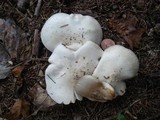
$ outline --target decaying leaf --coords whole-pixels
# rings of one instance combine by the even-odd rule
[[[129,44],[130,48],[136,47],[137,48],[139,44],[139,42],[141,38],[141,37],[145,31],[145,29],[143,28],[136,28],[136,27],[138,20],[136,17],[137,16],[135,16],[130,13],[128,13],[125,18],[120,19],[116,19],[112,18],[107,21],[108,26],[112,29],[119,33],[122,38]]]
[[[12,71],[12,75],[13,73],[14,77],[20,77],[21,74],[24,68],[24,66],[19,66],[15,67]]]
[[[9,53],[11,57],[12,58],[16,58],[18,60],[23,60],[29,58],[31,55],[31,46],[28,40],[27,39],[27,34],[16,25],[14,21],[10,19],[4,20],[5,19],[0,19],[0,38],[3,42],[5,46],[5,47]]]
[[[22,79],[21,74],[24,68],[24,66],[19,66],[15,67],[12,71],[12,73],[15,78],[16,82],[15,83],[15,87],[16,95],[19,96],[23,93],[23,89],[24,85],[23,78]]]
[[[56,104],[50,97],[50,95],[49,97],[45,89],[43,89],[37,82],[31,89],[29,93],[29,94],[33,99],[33,104],[37,106],[41,106],[41,110],[45,110],[47,108]]]
[[[3,45],[3,44],[0,43],[0,79],[4,79],[5,78],[9,75],[11,67],[11,64],[9,64],[10,57],[7,51]]]
[[[29,116],[30,107],[30,103],[23,99],[17,99],[13,106],[10,108],[10,112],[6,115],[6,118],[9,120],[19,120],[21,116],[25,119]]]
[[[124,38],[130,46],[131,49],[132,47],[132,50],[135,46],[137,49],[139,45],[139,41],[141,40],[141,37],[145,31],[145,29],[143,28],[139,28],[139,29],[132,31],[128,34],[129,35],[124,36]]]

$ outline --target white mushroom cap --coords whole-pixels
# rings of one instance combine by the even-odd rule
[[[49,59],[50,64],[51,63],[46,70],[45,74],[46,86],[47,86],[46,89],[49,95],[55,102],[60,104],[63,103],[65,104],[74,103],[76,99],[80,100],[83,98],[75,92],[74,87],[76,84],[79,78],[80,78],[86,74],[87,75],[91,75],[96,67],[99,61],[99,59],[102,55],[103,52],[101,48],[96,44],[92,42],[88,41],[83,46],[79,48],[76,52],[67,48],[63,45],[62,44],[58,45],[52,54]]]
[[[59,44],[63,44],[69,48],[76,50],[81,46],[87,41],[91,41],[97,43],[95,44],[100,44],[100,43],[102,39],[102,30],[100,25],[97,20],[90,16],[84,16],[80,14],[69,14],[71,15],[64,13],[59,13],[52,15],[46,22],[41,31],[41,36],[42,42],[46,48],[52,52]]]
[[[125,87],[126,89],[125,83],[123,83],[120,81],[127,79],[129,79],[137,75],[137,74],[139,67],[139,62],[137,56],[130,50],[122,46],[118,45],[114,45],[105,50],[99,63],[93,74],[93,76],[98,78],[99,80],[106,81],[112,85],[115,88],[118,95],[121,95],[125,93]],[[121,91],[123,92],[120,92]]]
[[[111,99],[115,98],[115,93],[114,89],[111,85],[104,81],[101,81],[96,78],[92,77],[94,76],[86,75],[79,79],[75,87],[75,89],[78,94],[91,100],[94,101],[106,102],[108,100],[113,100]]]

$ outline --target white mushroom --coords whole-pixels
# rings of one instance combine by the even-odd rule
[[[86,75],[79,79],[75,87],[76,92],[80,95],[94,101],[106,102],[105,101],[114,99],[115,97],[119,95],[123,95],[125,93],[126,85],[124,81],[124,80],[129,79],[137,75],[137,74],[139,67],[139,62],[135,54],[130,50],[122,46],[118,45],[115,45],[110,47],[105,50],[100,61],[92,75]]]
[[[112,86],[113,86],[116,92],[116,95],[123,95],[125,92],[126,86],[123,80],[129,79],[137,75],[137,74],[139,67],[139,62],[137,56],[130,50],[122,46],[118,45],[114,45],[105,50],[99,63],[92,76],[93,76],[98,79],[102,81],[106,81],[107,82]]]
[[[91,100],[94,101],[106,102],[106,100],[113,100],[111,99],[115,98],[115,93],[114,89],[111,85],[104,81],[100,81],[100,80],[90,75],[86,75],[84,76],[78,80],[77,85],[76,83],[75,89],[78,94]]]
[[[52,54],[49,59],[50,64],[51,63],[46,70],[45,74],[46,86],[47,86],[46,89],[51,98],[57,103],[61,104],[62,103],[66,104],[73,103],[74,103],[76,99],[81,100],[82,98],[81,96],[77,94],[74,88],[77,83],[78,79],[85,75],[92,75],[99,61],[99,59],[102,55],[103,52],[101,48],[96,44],[90,41],[88,41],[81,47],[76,51],[71,50],[69,49],[65,46],[61,44],[57,46]]]
[[[90,41],[94,42],[99,45],[102,39],[102,30],[100,25],[97,20],[90,16],[84,16],[80,14],[69,14],[71,15],[64,13],[58,13],[56,14],[55,14],[48,19],[44,25],[41,31],[41,36],[42,42],[46,48],[52,52],[59,44],[62,44],[66,46],[71,49],[76,50],[83,45],[86,41]]]

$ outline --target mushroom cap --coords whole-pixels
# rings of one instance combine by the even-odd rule
[[[100,61],[92,76],[96,77],[97,78],[102,81],[107,81],[110,85],[114,87],[117,94],[118,95],[123,95],[125,92],[126,86],[123,80],[129,79],[137,75],[137,74],[139,67],[139,62],[137,56],[130,50],[122,46],[118,45],[115,45],[110,47],[105,50]]]
[[[74,87],[76,84],[79,78],[80,78],[86,74],[89,75],[93,74],[93,72],[96,67],[103,52],[101,48],[96,44],[90,41],[88,41],[81,47],[76,51],[71,50],[69,49],[65,46],[61,44],[57,46],[52,54],[49,59],[50,64],[51,63],[47,68],[45,73],[46,87],[47,92],[52,99],[57,103],[61,104],[61,103],[65,104],[74,103],[76,99],[81,100],[82,100],[82,97],[76,93]]]
[[[81,77],[78,81],[75,87],[76,92],[80,95],[89,99],[93,101],[106,102],[107,100],[111,100],[115,98],[115,93],[114,89],[111,85],[104,81],[101,81],[94,77],[89,75],[84,75],[86,76]]]
[[[132,77],[136,76],[139,68],[139,62],[137,56],[131,50],[119,45],[114,45],[105,50],[99,63],[93,74],[93,76],[97,77],[101,80],[117,80],[119,81],[132,78]]]
[[[101,42],[101,46],[103,50],[104,50],[109,47],[115,45],[115,42],[111,39],[105,39]]]
[[[63,44],[66,46],[67,46],[72,49],[76,50],[81,46],[87,41],[92,41],[96,43],[96,44],[100,44],[100,43],[102,39],[102,30],[100,25],[97,20],[90,16],[84,16],[80,14],[69,14],[71,15],[64,13],[58,13],[53,15],[47,20],[42,28],[41,32],[41,36],[42,42],[46,48],[52,52],[59,44]]]

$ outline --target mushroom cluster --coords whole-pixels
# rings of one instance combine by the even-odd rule
[[[42,42],[46,48],[52,52],[52,53],[48,60],[50,64],[47,68],[45,72],[46,90],[49,95],[56,103],[61,104],[66,104],[75,103],[76,100],[82,100],[83,97],[87,98],[93,101],[105,102],[114,99],[116,96],[125,94],[126,85],[124,80],[129,79],[137,75],[139,67],[139,62],[137,56],[130,50],[124,47],[119,45],[115,45],[113,41],[109,39],[102,40],[102,30],[100,25],[97,20],[90,16],[84,16],[80,14],[75,14],[57,13],[50,17],[46,22],[43,27],[41,32],[41,36]]]

